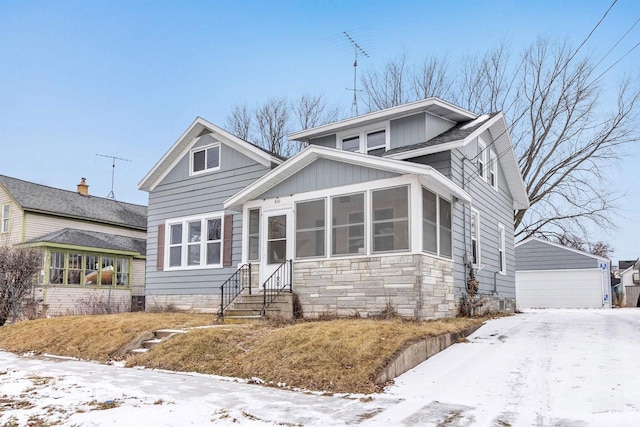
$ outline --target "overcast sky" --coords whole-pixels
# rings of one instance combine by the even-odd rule
[[[130,160],[116,162],[115,195],[118,200],[147,205],[148,194],[137,190],[137,184],[198,115],[224,128],[227,113],[238,103],[257,104],[272,96],[287,96],[294,99],[304,94],[324,94],[329,102],[350,111],[352,94],[345,90],[353,81],[353,51],[341,32],[348,31],[367,51],[371,58],[358,61],[361,74],[405,51],[412,60],[432,55],[455,59],[485,50],[507,39],[515,52],[541,35],[579,45],[610,5],[610,1],[410,1],[96,1],[32,1],[0,0],[0,174],[74,191],[81,177],[86,177],[92,195],[107,196],[111,189],[112,162],[96,154],[111,155]],[[616,250],[614,260],[640,257],[640,150],[636,144],[611,176],[612,188],[627,195],[620,203],[619,228],[608,235],[596,229],[593,234],[610,242]],[[583,49],[599,59],[640,16],[640,0],[619,0]],[[605,76],[604,86],[613,89],[615,80],[640,68],[640,49],[636,49]],[[598,67],[603,71],[640,40],[638,24]]]

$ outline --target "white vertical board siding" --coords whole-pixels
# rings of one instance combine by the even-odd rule
[[[516,271],[516,299],[518,308],[603,308],[603,273],[601,269],[591,269],[569,270],[565,269],[544,271],[540,270],[532,271]]]
[[[31,213],[27,212],[25,219],[25,241],[32,239],[66,228],[70,228],[82,230],[114,234],[129,237],[144,239],[146,238],[146,232],[138,230],[134,230],[123,227],[114,226],[88,221],[57,217],[49,215]]]

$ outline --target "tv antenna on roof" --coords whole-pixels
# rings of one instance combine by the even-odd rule
[[[110,193],[107,196],[108,199],[116,200],[114,192],[114,184],[115,166],[116,160],[131,162],[131,160],[110,155],[96,154],[98,156],[102,157],[111,158],[112,160],[112,170],[111,189]]]
[[[357,88],[357,61],[359,52],[366,57],[369,58],[369,56],[357,42],[345,31],[342,32],[352,45],[354,49],[354,65],[353,63],[354,71],[354,79],[353,88],[346,88],[353,91],[352,114],[357,117],[358,113],[357,92],[359,91]]]

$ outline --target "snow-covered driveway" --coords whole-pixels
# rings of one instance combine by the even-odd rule
[[[359,425],[534,426],[635,426],[640,424],[640,309],[536,311],[491,321],[469,337],[469,342],[455,345],[401,376],[385,393],[371,396],[324,396],[251,385],[215,377],[124,368],[93,363],[18,356],[0,352],[0,426],[12,422],[26,426],[29,420],[60,420],[65,425],[160,425],[173,426],[216,424],[265,425]]]

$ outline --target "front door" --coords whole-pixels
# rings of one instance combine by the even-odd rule
[[[285,261],[291,258],[293,246],[292,235],[293,228],[291,210],[280,210],[276,211],[266,212],[263,216],[263,230],[266,230],[265,237],[262,244],[260,275],[261,280],[260,287]]]

